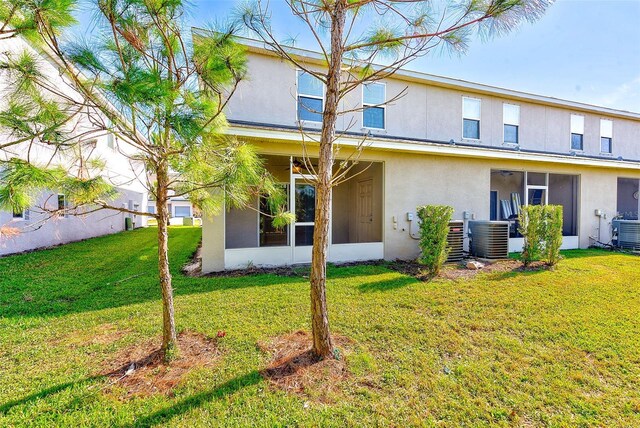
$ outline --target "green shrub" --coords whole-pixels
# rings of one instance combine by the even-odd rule
[[[429,273],[433,275],[437,274],[448,257],[449,249],[447,246],[447,238],[449,229],[449,225],[454,211],[451,206],[437,205],[426,205],[417,208],[417,214],[420,221],[420,237],[419,246],[421,251],[418,262],[426,266]]]
[[[533,261],[540,260],[543,251],[543,239],[542,235],[544,232],[543,221],[544,223],[544,207],[539,205],[522,206],[519,216],[519,231],[522,235],[524,239],[523,250],[521,255],[521,259],[526,267]]]
[[[519,231],[524,238],[523,251],[521,255],[521,259],[526,267],[533,261],[544,260],[547,265],[552,266],[556,265],[560,259],[560,248],[562,244],[563,212],[563,207],[559,205],[550,205],[544,206],[532,205],[522,207],[519,219]]]
[[[560,259],[560,248],[562,244],[563,236],[563,207],[560,205],[548,205],[544,207],[544,231],[543,235],[544,243],[544,254],[545,262],[550,266],[555,266]]]

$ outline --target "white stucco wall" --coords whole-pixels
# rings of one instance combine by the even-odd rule
[[[0,211],[0,226],[20,232],[18,236],[0,236],[0,255],[2,255],[79,240],[124,230],[124,217],[129,215],[106,210],[82,216],[54,219],[44,222],[33,206],[29,220],[14,219],[11,212]],[[144,165],[130,161],[126,154],[133,154],[137,150],[123,140],[113,139],[113,147],[109,147],[110,137],[101,132],[92,133],[93,127],[86,116],[78,116],[74,121],[74,130],[78,133],[89,132],[82,138],[87,142],[95,140],[95,146],[91,148],[84,147],[90,154],[90,159],[99,161],[106,166],[98,173],[119,191],[118,195],[114,201],[115,206],[139,207],[140,211],[146,211],[147,203],[147,195]],[[35,164],[44,165],[59,165],[68,170],[71,175],[78,172],[72,161],[73,154],[64,150],[56,151],[51,147],[26,142],[0,149],[0,160],[8,160],[12,158],[28,159]],[[72,90],[53,61],[44,54],[37,52],[20,38],[0,40],[0,52],[17,55],[26,50],[37,56],[39,69],[46,76],[50,83],[68,96],[80,99],[79,95]],[[0,74],[0,110],[5,108],[10,93],[5,74]],[[56,208],[53,204],[57,204],[57,190],[48,191],[44,190],[36,205],[46,202],[48,207]],[[9,135],[0,134],[0,143],[10,142],[15,138]],[[146,226],[146,218],[136,216],[136,226]]]

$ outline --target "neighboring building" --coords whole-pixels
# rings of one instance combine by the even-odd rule
[[[640,114],[605,108],[410,71],[401,71],[392,77],[353,92],[343,103],[343,109],[364,104],[374,105],[363,112],[345,114],[338,119],[338,129],[347,131],[338,141],[341,147],[338,157],[346,157],[364,134],[370,134],[359,165],[350,173],[354,178],[334,188],[329,261],[338,262],[373,259],[412,259],[418,255],[416,206],[427,204],[446,204],[455,207],[454,219],[513,220],[521,204],[560,204],[564,206],[564,248],[582,248],[611,239],[611,220],[618,215],[637,220],[640,171]],[[272,229],[269,218],[259,214],[261,201],[254,201],[254,209],[232,210],[204,221],[202,257],[204,272],[258,265],[280,265],[310,262],[313,229],[315,189],[304,180],[307,172],[300,163],[303,153],[298,124],[311,132],[320,128],[321,115],[309,110],[322,111],[324,100],[323,84],[267,51],[259,42],[247,40],[249,79],[240,84],[227,109],[228,133],[255,145],[264,156],[267,167],[289,192],[289,209],[297,214],[296,222],[283,230]],[[321,70],[321,56],[312,52],[292,48],[297,57]],[[522,239],[512,226],[510,251],[522,249]],[[406,87],[406,95],[388,106],[374,107],[400,93]],[[318,148],[309,146],[310,154]]]
[[[0,236],[0,256],[84,239],[125,230],[125,217],[130,217],[134,227],[143,226],[146,222],[145,218],[109,210],[102,210],[77,216],[65,215],[53,219],[36,207],[45,206],[49,209],[61,209],[67,206],[66,196],[53,189],[49,191],[43,191],[36,206],[19,213],[0,211],[0,227],[17,232]],[[89,133],[82,147],[91,151],[92,159],[101,159],[106,166],[105,178],[119,189],[119,195],[114,204],[134,210],[146,211],[147,193],[145,186],[138,178],[145,176],[144,170],[132,171],[129,159],[121,153],[131,149],[111,135]],[[52,58],[41,52],[37,52],[21,38],[13,38],[0,41],[0,52],[11,52],[17,55],[26,48],[39,55],[42,68],[52,83],[60,88],[66,87],[62,75]],[[30,159],[35,162],[49,161],[52,157],[51,148],[36,144],[30,152]],[[26,156],[27,143],[0,150],[0,159],[7,159]],[[66,161],[65,154],[54,157],[56,163],[64,166],[70,170],[75,168]],[[85,118],[77,123],[78,132],[92,131]],[[7,90],[6,85],[0,80],[0,90],[4,95]],[[9,136],[0,135],[0,142],[11,141]]]
[[[198,217],[197,212],[188,198],[183,196],[175,196],[170,198],[167,204],[170,217],[170,225],[185,225],[184,219],[189,218]],[[149,199],[146,211],[154,215],[156,212],[155,200]],[[150,221],[150,225],[154,223]]]

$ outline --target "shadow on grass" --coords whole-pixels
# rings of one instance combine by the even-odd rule
[[[28,404],[31,402],[39,400],[58,393],[70,388],[86,384],[98,379],[103,378],[103,376],[92,376],[81,380],[59,384],[42,390],[36,393],[31,394],[19,399],[0,404],[0,414],[6,414],[14,407]]]
[[[147,427],[166,422],[206,403],[212,400],[219,399],[232,394],[246,387],[257,384],[262,381],[262,377],[258,371],[253,371],[241,376],[237,377],[226,382],[211,390],[195,394],[184,399],[172,405],[136,419],[133,423],[121,425],[120,428],[130,428]]]
[[[365,282],[359,285],[358,287],[361,292],[380,292],[389,291],[410,285],[420,282],[415,278],[408,276],[403,276],[401,277],[371,282]]]
[[[126,306],[160,300],[161,295],[157,277],[157,247],[153,230],[136,230],[87,240],[50,249],[0,259],[0,291],[0,318],[54,317]],[[290,275],[279,276],[277,271],[248,276],[237,273],[229,276],[189,277],[182,274],[180,269],[192,254],[200,238],[199,230],[186,229],[170,229],[170,261],[175,295],[180,296],[217,291],[285,285],[299,285],[308,282],[308,274],[304,267],[289,268]],[[382,266],[362,264],[362,266],[328,267],[328,278],[376,275],[386,270]]]

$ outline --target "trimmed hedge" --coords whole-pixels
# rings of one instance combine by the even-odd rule
[[[524,238],[523,251],[520,258],[525,266],[529,265],[532,261],[544,260],[547,265],[552,266],[556,265],[560,259],[560,249],[562,242],[563,214],[563,207],[559,205],[548,205],[544,206],[536,205],[531,205],[527,206],[523,206],[519,218],[519,231]]]
[[[430,274],[434,275],[438,273],[447,259],[449,251],[447,244],[447,238],[449,230],[449,226],[454,210],[452,206],[438,205],[426,205],[417,208],[417,214],[420,221],[420,238],[419,245],[421,252],[417,261],[425,266]]]

